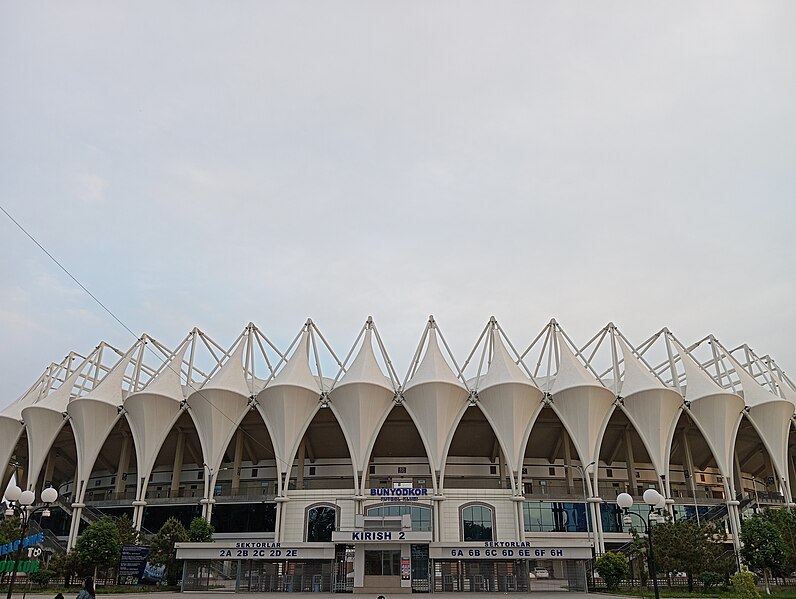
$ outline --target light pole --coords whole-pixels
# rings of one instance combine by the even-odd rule
[[[35,500],[35,493],[30,490],[23,491],[15,485],[7,487],[5,495],[7,502],[5,513],[6,518],[19,517],[21,525],[21,533],[9,584],[7,599],[11,599],[16,578],[23,552],[24,542],[31,517],[40,510],[43,517],[48,517],[50,513],[50,505],[58,499],[58,491],[52,487],[48,487],[41,492],[41,499],[44,505],[34,509],[30,509]]]
[[[628,525],[631,524],[631,516],[634,515],[640,518],[645,528],[645,532],[648,538],[648,562],[650,574],[653,580],[653,586],[656,599],[660,599],[656,570],[653,545],[653,528],[652,524],[658,520],[659,516],[656,511],[665,507],[665,497],[659,493],[654,489],[647,489],[643,495],[644,502],[650,507],[646,518],[640,514],[629,511],[633,504],[633,499],[631,495],[627,493],[622,493],[617,496],[617,504],[624,512],[623,523]]]

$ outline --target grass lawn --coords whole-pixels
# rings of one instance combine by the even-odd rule
[[[660,598],[697,598],[704,599],[708,598],[731,599],[737,599],[737,593],[731,589],[726,590],[722,587],[714,587],[705,592],[698,592],[696,588],[694,592],[688,592],[687,588],[680,589],[674,588],[663,587],[659,589]],[[637,588],[622,588],[610,594],[637,597],[654,598],[654,592],[650,589]],[[779,589],[781,588],[773,587],[771,597],[777,599],[796,599],[796,587]],[[762,597],[766,597],[763,590],[759,589]],[[598,592],[608,592],[601,588]]]

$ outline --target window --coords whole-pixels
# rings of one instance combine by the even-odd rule
[[[252,478],[256,478],[258,475],[258,469],[256,468],[252,468],[251,472],[251,476]]]
[[[405,466],[399,466],[397,471],[398,471],[399,474],[404,474],[408,471],[407,470]]]
[[[523,502],[524,527],[526,532],[587,532],[588,524],[588,512],[584,503],[570,502]]]
[[[488,468],[490,468],[490,474],[493,475],[497,474],[497,467],[492,465]]]
[[[197,479],[202,481],[204,472],[203,470],[199,470],[197,474]]]
[[[389,576],[395,576],[400,575],[400,550],[392,550],[370,551],[366,550],[364,558],[364,575]]]
[[[369,468],[369,472],[370,474],[374,474],[376,473],[376,469],[375,465],[370,465]]]
[[[461,513],[463,541],[489,541],[493,540],[493,511],[491,507],[480,504],[470,505],[462,508]]]
[[[101,485],[101,481],[100,479],[96,479],[94,485],[95,483],[95,487],[99,487]]]
[[[335,506],[327,505],[319,505],[308,508],[306,514],[306,538],[307,542],[330,542],[332,539],[332,533],[336,528],[337,511]]]
[[[407,514],[411,515],[412,531],[428,532],[432,530],[432,512],[430,507],[414,505],[405,505],[388,505],[369,508],[367,512],[368,516],[402,516]]]
[[[606,472],[606,476],[609,478],[613,477],[613,470],[611,469],[607,469]]]
[[[551,476],[555,476],[556,472],[554,467],[550,467],[549,470],[549,475]]]
[[[309,469],[309,475],[311,476],[316,475],[316,467],[314,466],[310,466]]]

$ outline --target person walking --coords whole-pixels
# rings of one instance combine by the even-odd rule
[[[83,587],[80,591],[76,598],[77,599],[95,599],[96,593],[94,586],[94,582],[92,577],[87,577],[84,581]]]

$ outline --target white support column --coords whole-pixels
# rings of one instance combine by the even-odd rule
[[[181,476],[182,472],[185,446],[185,433],[180,429],[178,429],[172,474],[172,479],[170,491],[170,497],[177,497],[178,495],[181,482]]]
[[[626,458],[626,464],[628,480],[628,487],[631,495],[637,495],[638,491],[638,485],[636,477],[636,473],[634,455],[632,444],[632,438],[630,428],[625,428],[623,433],[624,439]],[[660,489],[661,493],[665,493],[665,489]]]
[[[574,492],[574,474],[572,466],[571,444],[566,432],[562,430],[563,442],[565,468],[566,484],[567,494],[571,496]]]
[[[238,495],[240,491],[241,466],[243,450],[243,433],[241,429],[239,429],[236,434],[232,479],[231,490],[231,495]]]
[[[682,431],[682,445],[686,463],[685,466],[690,475],[688,477],[690,489],[692,493],[692,497],[696,500],[697,495],[695,479],[696,477],[691,450],[688,438],[688,431],[687,428]]]
[[[123,438],[116,476],[115,492],[117,497],[121,497],[126,490],[126,482],[130,457],[131,439],[130,435],[123,433]]]
[[[738,494],[742,494],[744,492],[742,471],[741,472],[740,462],[736,451],[733,452],[734,484],[733,484],[735,495],[731,496],[728,496],[728,499],[734,499]]]
[[[43,487],[47,485],[48,481],[51,485],[54,474],[55,462],[55,457],[54,452],[51,451],[48,455],[44,472]]]
[[[305,470],[306,448],[306,439],[302,439],[299,445],[297,456],[297,475],[296,488],[299,490],[304,488],[304,474]]]

